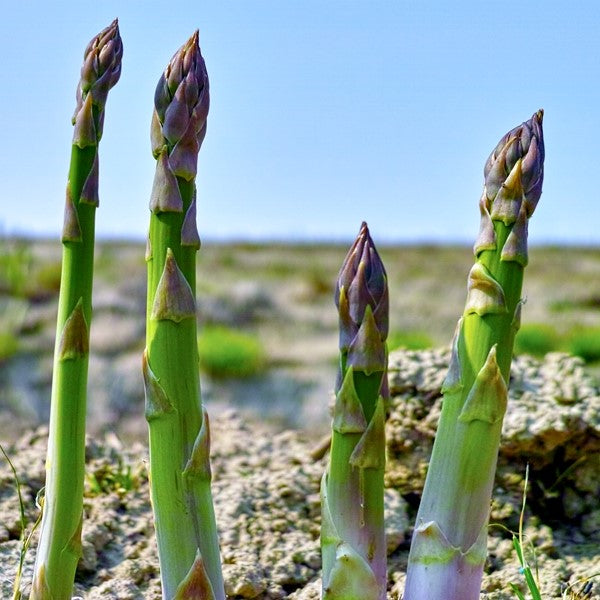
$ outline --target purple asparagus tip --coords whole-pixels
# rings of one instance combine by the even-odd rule
[[[540,109],[527,121],[516,127],[504,135],[490,155],[484,167],[485,191],[488,203],[493,204],[497,195],[502,196],[502,188],[519,186],[522,191],[528,218],[532,215],[541,195],[543,182],[545,153],[542,124],[544,112]],[[490,205],[490,212],[494,211]]]
[[[97,144],[102,135],[104,116],[104,110],[109,91],[120,79],[123,48],[118,26],[118,22],[116,18],[112,23],[93,38],[88,44],[85,50],[80,80],[76,93],[76,107],[72,120],[75,127],[74,142],[82,147]]]
[[[206,67],[199,47],[199,32],[196,30],[186,43],[174,54],[159,81],[155,93],[155,110],[153,116],[151,133],[153,154],[157,158],[166,147],[168,153],[170,166],[174,174],[191,181],[196,175],[198,153],[206,132],[206,124],[209,107],[209,82]]]
[[[92,94],[94,104],[98,106],[100,110],[104,107],[108,92],[119,80],[121,73],[121,63],[123,51],[123,47],[118,25],[118,21],[116,18],[109,26],[104,29],[89,42],[84,53],[84,63],[81,70],[81,78],[79,92],[84,98],[88,93]]]
[[[350,347],[366,317],[368,306],[372,315],[380,344],[384,342],[387,337],[389,324],[388,313],[389,300],[386,271],[370,234],[367,224],[363,221],[358,236],[350,249],[344,261],[338,276],[335,294],[335,300],[340,316],[340,349],[345,352]]]

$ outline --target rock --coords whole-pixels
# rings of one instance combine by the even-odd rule
[[[230,287],[226,293],[215,295],[198,294],[198,311],[200,323],[220,323],[232,326],[237,325],[248,325],[268,318],[272,319],[277,312],[275,305],[271,296],[260,283],[252,281],[239,281]]]
[[[385,509],[384,513],[387,548],[387,554],[390,555],[404,542],[409,526],[407,514],[407,504],[398,491],[392,488],[385,489]]]
[[[515,357],[512,363],[508,410],[505,417],[496,478],[497,486],[492,516],[511,519],[504,524],[515,528],[526,463],[530,465],[530,485],[529,508],[541,517],[558,521],[564,517],[580,524],[582,517],[597,506],[597,498],[600,493],[600,390],[598,382],[585,370],[581,359],[558,353],[551,353],[542,362],[526,356]],[[441,408],[441,384],[447,371],[450,354],[445,350],[401,351],[391,354],[389,371],[391,396],[387,433],[389,464],[386,481],[404,494],[421,493]],[[600,540],[600,529],[593,536]]]
[[[114,356],[135,347],[143,348],[144,340],[145,323],[141,313],[132,315],[101,311],[95,311],[90,332],[90,345],[95,353]]]

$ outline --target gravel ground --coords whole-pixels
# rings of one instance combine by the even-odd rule
[[[495,600],[514,598],[508,587],[510,581],[525,589],[509,535],[502,527],[515,529],[521,500],[524,464],[531,463],[531,485],[526,516],[526,535],[535,549],[544,599],[560,598],[563,585],[576,584],[600,571],[600,397],[598,385],[574,358],[551,354],[542,362],[520,357],[513,366],[511,396],[506,420],[491,521],[501,526],[490,527],[489,556],[482,588],[482,599]],[[320,553],[318,540],[320,523],[319,482],[328,457],[316,457],[314,442],[297,432],[274,433],[269,427],[246,423],[234,413],[226,413],[212,422],[214,492],[228,598],[309,600],[319,598]],[[128,600],[161,598],[146,471],[147,451],[141,444],[124,447],[113,434],[100,440],[88,439],[83,556],[77,572],[75,594],[87,599]],[[403,586],[410,534],[439,411],[439,390],[449,359],[446,351],[396,352],[390,358],[390,384],[393,394],[387,426],[388,459],[386,499],[390,598],[399,598]],[[0,597],[10,599],[20,546],[18,501],[11,472],[5,462],[0,460]],[[19,475],[29,524],[36,518],[35,496],[43,484],[46,432],[42,428],[29,433],[7,448]],[[24,597],[28,594],[34,550],[27,555],[23,580]]]

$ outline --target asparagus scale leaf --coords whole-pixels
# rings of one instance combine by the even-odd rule
[[[196,195],[195,180],[199,150],[205,134],[209,102],[209,83],[196,32],[174,55],[158,83],[155,94],[151,133],[152,150],[157,163],[150,203],[151,217],[146,257],[148,278],[146,351],[142,362],[146,394],[145,413],[149,429],[151,491],[160,564],[163,598],[170,600],[212,599],[221,600],[225,598],[216,525],[211,492],[211,474],[209,460],[209,421],[200,401],[195,290],[196,253],[200,246],[196,223]]]
[[[364,223],[344,262],[338,277],[335,298],[339,313],[340,333],[340,366],[333,417],[330,465],[322,480],[321,489],[322,520],[321,541],[323,564],[323,583],[322,596],[324,600],[382,600],[386,598],[386,551],[383,514],[383,481],[385,461],[384,398],[387,394],[387,354],[385,342],[388,334],[388,292],[386,272],[369,233],[368,226]]]
[[[74,131],[62,235],[63,253],[54,362],[46,481],[41,534],[35,565],[31,600],[70,600],[77,563],[81,554],[81,535],[85,449],[86,392],[89,349],[89,329],[92,315],[91,302],[93,270],[95,210],[98,205],[98,146],[102,135],[106,101],[109,90],[118,82],[121,71],[122,46],[117,19],[90,41],[85,51],[80,81],[77,90],[77,104],[73,119]]]
[[[458,323],[452,347],[451,365],[443,387],[443,406],[411,546],[404,598],[408,600],[475,600],[479,598],[483,568],[487,553],[487,524],[503,419],[507,404],[507,393],[514,338],[520,324],[523,272],[527,262],[527,227],[542,192],[544,156],[542,121],[543,113],[540,109],[529,120],[504,135],[488,159],[484,169],[485,184],[480,204],[481,226],[474,250],[476,261],[469,274],[465,311]]]

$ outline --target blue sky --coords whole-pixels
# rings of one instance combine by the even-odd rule
[[[140,1],[14,1],[5,3],[0,28],[2,68],[0,171],[0,234],[17,233],[59,235],[72,131],[70,121],[83,50],[90,38],[118,15],[124,46],[122,78],[109,97],[100,156],[100,203],[96,230],[101,237],[144,237],[148,221],[148,202],[154,169],[148,136],[155,84],[170,57],[197,27],[212,84],[208,132],[199,158],[199,234],[206,239],[350,240],[364,218],[376,240],[396,242],[472,242],[477,232],[483,163],[501,136],[541,107],[545,108],[546,178],[543,195],[529,228],[532,242],[600,243],[600,213],[594,175],[599,172],[600,104],[600,5],[596,0],[574,2],[480,1],[469,2],[288,0]]]

